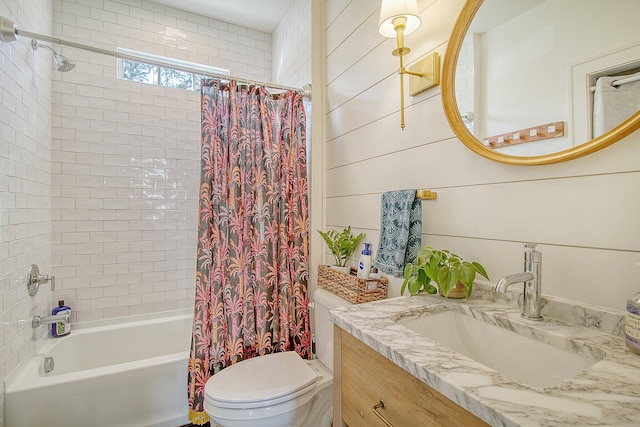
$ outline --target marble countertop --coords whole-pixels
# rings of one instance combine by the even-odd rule
[[[436,296],[400,297],[332,310],[330,315],[333,322],[411,374],[493,426],[640,426],[640,356],[629,352],[622,337],[624,313],[571,304],[561,300],[545,299],[542,323],[521,318],[517,303],[518,293],[497,297],[477,286],[470,301],[449,300]],[[517,381],[443,346],[395,322],[399,319],[421,317],[444,308],[457,311],[558,347],[603,359],[574,377],[555,386],[546,388],[535,387]]]

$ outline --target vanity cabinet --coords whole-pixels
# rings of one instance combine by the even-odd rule
[[[348,333],[336,326],[334,332],[334,426],[341,426],[340,417],[349,427],[370,426],[393,426],[397,427],[414,426],[489,426],[487,424],[381,355]]]

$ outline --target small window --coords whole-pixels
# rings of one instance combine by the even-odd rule
[[[230,76],[229,70],[156,55],[122,48],[118,48],[117,52],[127,57],[119,61],[120,77],[124,80],[190,90],[199,90],[201,81],[209,76]]]

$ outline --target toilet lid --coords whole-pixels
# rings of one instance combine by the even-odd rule
[[[290,351],[266,355],[242,361],[224,369],[210,378],[205,385],[205,394],[208,399],[215,402],[232,404],[258,402],[275,399],[298,392],[314,384],[319,378],[316,372],[295,352]]]

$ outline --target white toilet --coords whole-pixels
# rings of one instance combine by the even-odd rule
[[[329,318],[329,310],[352,304],[323,289],[317,289],[314,294],[315,309],[314,313],[316,353],[318,359],[304,360],[294,351],[275,353],[246,360],[226,368],[210,378],[205,385],[204,409],[214,422],[224,427],[289,427],[293,426],[310,427],[330,427],[332,418],[332,385],[333,325]]]

